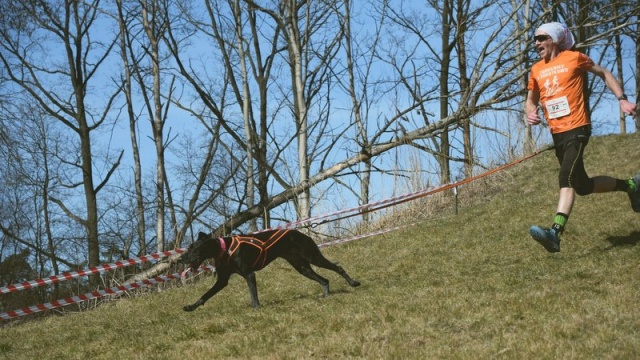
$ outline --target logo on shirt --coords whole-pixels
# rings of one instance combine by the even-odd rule
[[[554,75],[551,81],[547,78],[543,84],[546,91],[546,92],[545,96],[550,97],[555,95],[561,91],[562,89],[559,84],[559,81],[557,75]]]
[[[560,64],[542,69],[539,74],[540,79],[545,79],[543,85],[546,90],[546,94],[543,96],[553,96],[560,92],[563,88],[559,84],[558,74],[569,73],[569,69],[563,64]]]

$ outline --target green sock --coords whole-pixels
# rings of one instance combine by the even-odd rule
[[[568,215],[564,214],[565,213],[558,212],[554,218],[554,223],[552,227],[558,231],[558,233],[562,233],[566,224],[568,219]]]
[[[622,191],[630,193],[635,191],[637,187],[636,183],[631,179],[624,180],[620,179],[616,179],[616,185],[614,190],[617,191]]]

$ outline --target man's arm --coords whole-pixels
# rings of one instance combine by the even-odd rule
[[[541,119],[538,112],[538,107],[540,95],[538,90],[533,89],[528,91],[527,99],[525,104],[526,120],[527,124],[532,125],[536,125],[541,123]]]
[[[612,92],[617,98],[623,95],[624,92],[622,87],[613,74],[607,69],[596,64],[590,68],[589,67],[589,71],[595,75],[603,79],[606,85]]]
[[[595,75],[603,79],[606,85],[615,96],[619,98],[624,95],[624,91],[621,85],[612,73],[606,69],[596,64],[588,70]],[[625,99],[619,101],[620,105],[623,112],[632,116],[634,116],[637,109],[637,104],[632,103]]]

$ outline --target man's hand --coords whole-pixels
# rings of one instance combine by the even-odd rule
[[[527,114],[526,121],[528,125],[536,125],[540,124],[542,120],[538,113],[537,109],[536,111],[532,111],[528,113]]]
[[[621,110],[626,114],[631,116],[635,116],[637,109],[637,105],[628,101],[629,100],[620,100],[620,102]]]

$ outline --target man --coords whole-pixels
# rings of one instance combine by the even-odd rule
[[[603,79],[606,85],[618,99],[621,110],[625,113],[634,116],[638,106],[628,101],[620,84],[610,72],[596,64],[587,56],[573,49],[575,40],[566,25],[555,22],[541,25],[535,32],[535,48],[542,60],[533,65],[528,85],[528,96],[526,102],[526,122],[530,125],[540,124],[542,120],[537,110],[540,103],[552,135],[557,159],[560,163],[559,180],[559,198],[556,214],[551,228],[545,228],[533,225],[530,229],[530,235],[549,252],[560,252],[560,237],[565,227],[574,203],[575,193],[582,196],[594,193],[601,193],[615,191],[625,191],[629,196],[633,210],[640,213],[640,173],[630,180],[617,179],[607,176],[598,176],[591,178],[587,175],[583,162],[583,153],[591,134],[591,123],[583,92],[586,81],[586,72],[590,72]]]

